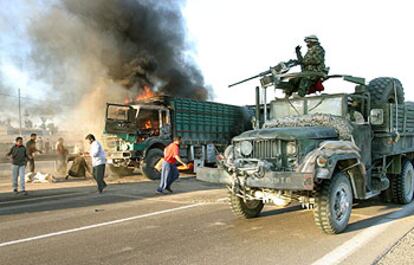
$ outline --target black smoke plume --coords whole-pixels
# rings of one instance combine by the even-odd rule
[[[204,85],[204,81],[201,72],[188,53],[192,49],[186,37],[186,27],[182,12],[184,1],[116,0],[95,0],[91,1],[77,0],[64,0],[54,2],[53,7],[42,11],[40,16],[34,19],[29,31],[34,42],[32,56],[36,64],[41,66],[37,69],[37,76],[48,78],[59,93],[76,101],[83,97],[93,87],[96,77],[104,75],[117,84],[121,85],[129,90],[128,94],[132,96],[140,91],[144,85],[148,85],[160,94],[204,100],[208,98],[208,92]],[[110,91],[115,97],[116,91]]]

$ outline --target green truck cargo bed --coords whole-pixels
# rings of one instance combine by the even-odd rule
[[[249,128],[249,113],[247,108],[243,107],[225,104],[180,98],[175,98],[171,100],[173,113],[174,134],[182,137],[183,143],[193,143],[205,144],[209,143],[222,144],[228,144],[233,136],[234,136]]]

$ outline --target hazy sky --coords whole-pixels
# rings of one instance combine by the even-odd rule
[[[254,103],[254,87],[259,84],[257,79],[248,83],[228,89],[229,84],[259,73],[278,63],[295,57],[294,49],[296,45],[303,45],[302,52],[306,52],[304,36],[312,34],[317,35],[326,51],[326,65],[330,67],[330,74],[348,74],[364,77],[368,80],[381,76],[391,76],[401,80],[405,89],[406,99],[414,101],[414,76],[412,66],[414,60],[412,39],[414,20],[410,1],[395,0],[391,1],[357,1],[291,0],[287,1],[267,0],[188,0],[184,12],[190,37],[196,50],[196,58],[208,84],[214,89],[214,101],[243,105]],[[30,51],[21,29],[24,24],[4,23],[20,16],[23,11],[29,14],[36,11],[29,11],[30,5],[23,5],[32,1],[8,2],[0,0],[8,9],[0,12],[0,27],[4,40],[13,39],[13,49],[6,52],[19,56]],[[23,95],[39,98],[43,98],[48,86],[41,80],[37,80],[26,73],[20,71],[12,65],[1,70],[6,84],[13,89],[19,87],[23,88]],[[328,92],[353,91],[353,84],[329,80],[326,85]]]
[[[326,51],[326,65],[330,67],[330,74],[348,74],[364,77],[368,80],[382,76],[391,76],[401,80],[405,89],[406,99],[414,101],[414,76],[412,68],[414,60],[413,50],[414,18],[410,1],[395,0],[391,1],[328,1],[318,0],[306,1],[292,0],[288,1],[264,0],[247,1],[237,0],[188,0],[185,14],[191,37],[197,46],[197,59],[208,83],[214,88],[216,101],[235,104],[254,104],[254,87],[259,84],[257,80],[231,88],[226,88],[229,84],[266,70],[270,66],[295,57],[294,47],[302,44],[302,53],[306,52],[306,46],[302,39],[307,35],[316,34]],[[343,82],[327,81],[328,92],[353,91],[353,86]]]

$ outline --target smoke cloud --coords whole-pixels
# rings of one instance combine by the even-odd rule
[[[28,101],[26,105],[33,113],[40,112],[60,113],[62,124],[69,128],[73,128],[73,123],[82,124],[85,131],[101,133],[103,128],[103,115],[106,101],[121,103],[127,98],[134,98],[146,86],[150,86],[157,94],[205,100],[209,97],[201,72],[192,58],[192,47],[186,36],[186,27],[182,12],[184,1],[118,0],[96,0],[92,1],[72,0],[28,1],[17,1],[17,10],[12,10],[5,1],[0,1],[1,15],[16,12],[21,16],[8,15],[5,28],[13,25],[19,30],[9,31],[6,38],[0,39],[0,43],[6,47],[0,53],[0,71],[7,62],[11,63],[31,80],[36,80],[36,94],[42,95],[40,101],[32,104]],[[5,77],[0,74],[0,93],[8,93],[9,87],[14,86]],[[14,41],[26,49],[22,51],[10,50]]]

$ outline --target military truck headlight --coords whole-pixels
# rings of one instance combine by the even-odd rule
[[[286,146],[286,149],[287,155],[296,155],[297,151],[297,146],[296,142],[288,142]]]
[[[234,157],[237,158],[241,157],[241,147],[240,143],[236,143],[233,145],[233,149]]]
[[[241,141],[240,148],[241,153],[245,156],[249,156],[252,153],[253,149],[253,144],[252,146],[251,142],[247,141],[243,141],[242,143]]]

